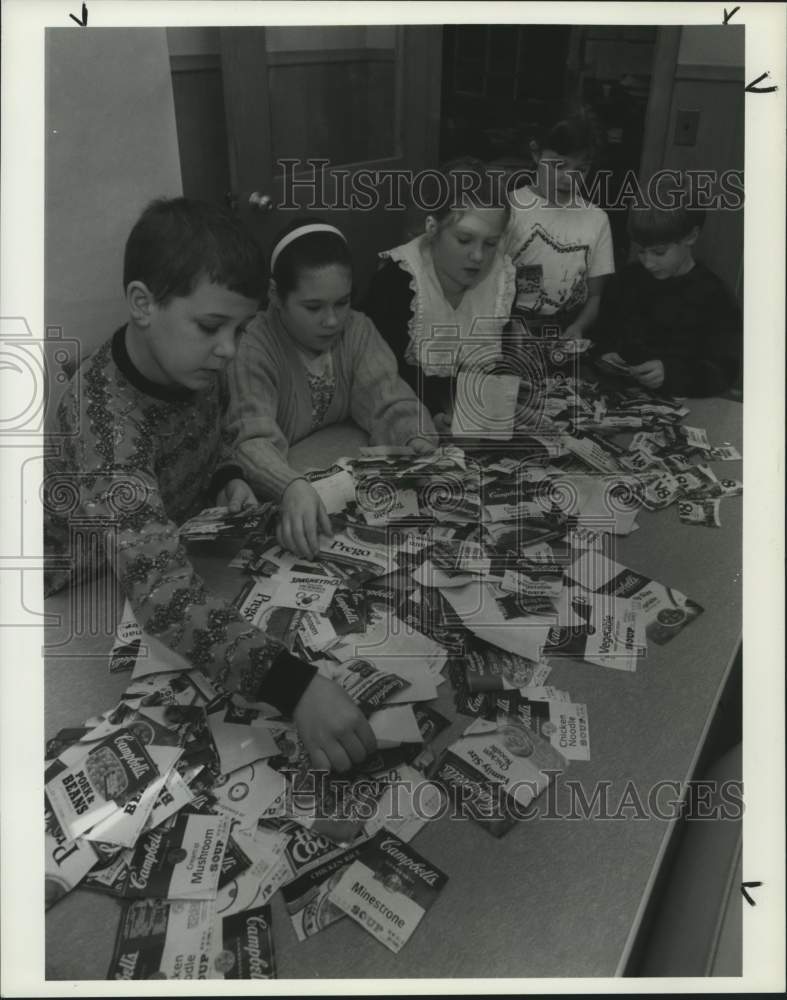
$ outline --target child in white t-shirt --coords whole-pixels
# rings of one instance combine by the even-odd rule
[[[506,238],[506,250],[515,265],[517,290],[512,315],[521,317],[534,333],[545,332],[552,326],[565,338],[585,338],[596,319],[605,278],[614,272],[613,247],[609,221],[605,212],[582,198],[579,187],[590,166],[596,145],[594,130],[587,119],[580,116],[558,122],[539,143],[530,144],[536,165],[535,182],[511,190],[512,215]]]

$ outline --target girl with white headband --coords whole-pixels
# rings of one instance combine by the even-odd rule
[[[236,454],[246,478],[260,497],[273,497],[281,502],[279,541],[304,559],[318,555],[320,533],[331,535],[330,521],[315,488],[286,462],[289,446],[321,428],[352,418],[370,437],[372,444],[407,445],[420,454],[435,450],[436,435],[430,416],[398,374],[396,359],[369,318],[351,309],[352,265],[346,239],[336,227],[316,221],[294,223],[280,238],[272,251],[268,309],[249,323],[228,374],[230,393],[229,428],[235,439]]]

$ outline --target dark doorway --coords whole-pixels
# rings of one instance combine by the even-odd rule
[[[591,112],[597,120],[601,150],[593,171],[606,170],[610,181],[600,189],[596,202],[609,213],[617,261],[622,264],[628,253],[624,211],[615,210],[608,195],[620,189],[628,172],[639,174],[657,27],[495,24],[491,25],[445,25],[443,33],[443,65],[440,152],[441,161],[468,154],[514,170],[531,168],[529,142],[569,112],[581,109]]]

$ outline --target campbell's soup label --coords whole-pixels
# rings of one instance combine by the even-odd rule
[[[358,859],[347,868],[329,894],[330,901],[391,950],[397,953],[410,937],[447,882],[448,876],[399,838],[383,830],[370,839],[361,849]]]

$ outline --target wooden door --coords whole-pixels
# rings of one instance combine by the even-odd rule
[[[441,26],[389,26],[253,27],[221,29],[221,53],[233,202],[269,254],[277,233],[296,215],[314,214],[341,228],[349,240],[355,263],[355,291],[357,299],[377,266],[377,253],[404,241],[413,222],[408,183],[393,184],[393,172],[435,168],[439,133],[441,65]],[[271,209],[259,208],[260,197],[270,198]]]

